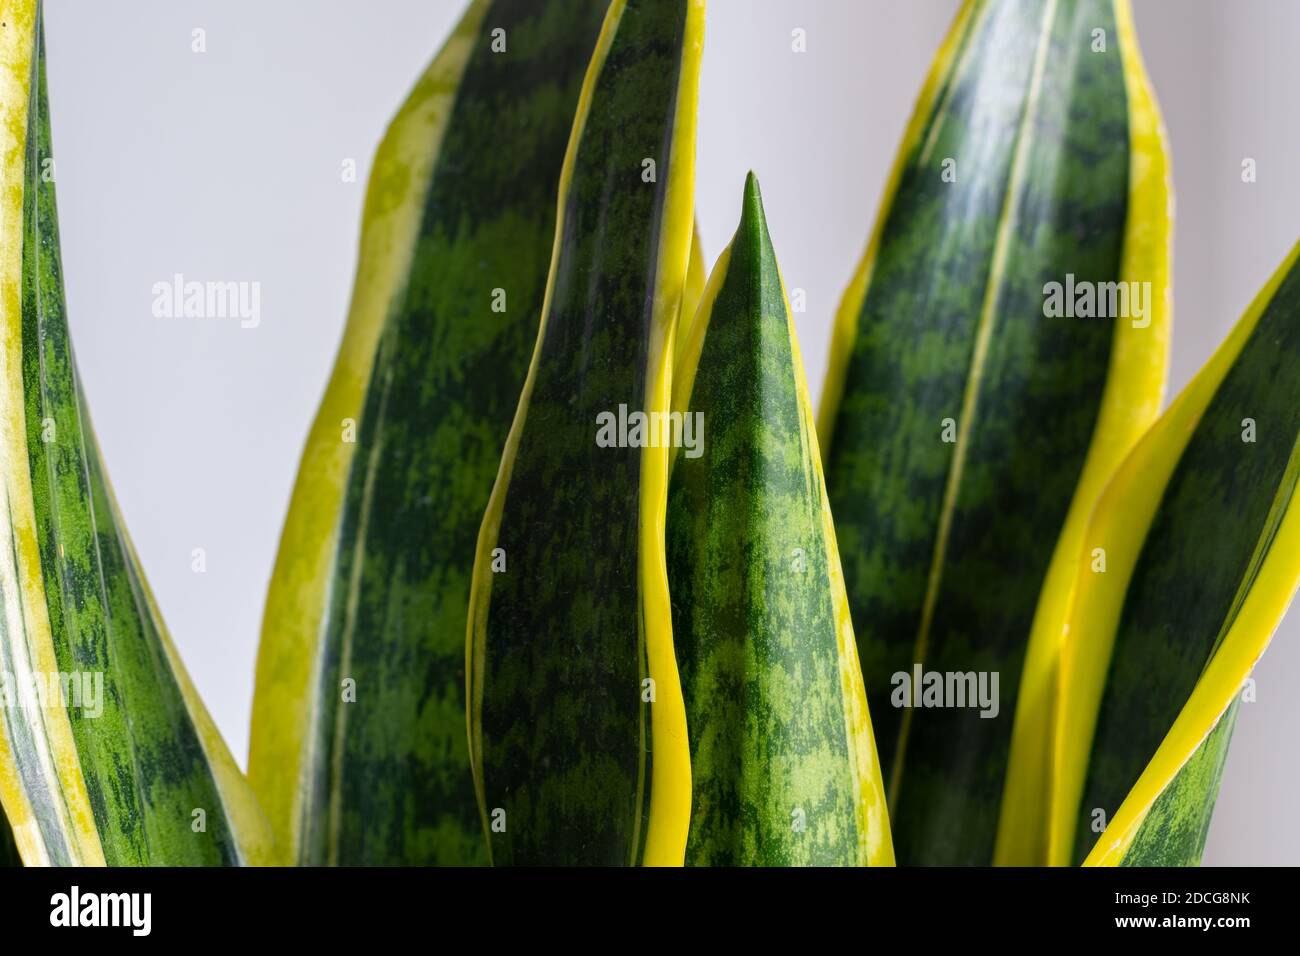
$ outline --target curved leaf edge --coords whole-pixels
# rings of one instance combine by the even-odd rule
[[[1076,819],[1115,634],[1134,567],[1165,490],[1201,418],[1284,279],[1300,263],[1300,246],[1297,242],[1213,356],[1130,453],[1101,496],[1089,525],[1085,542],[1107,541],[1108,573],[1094,575],[1081,557],[1060,665],[1053,732],[1048,843],[1050,865],[1068,865],[1072,854]],[[1233,621],[1167,735],[1085,859],[1085,865],[1116,865],[1123,859],[1148,813],[1230,708],[1293,599],[1300,580],[1300,512],[1293,487],[1276,532]]]

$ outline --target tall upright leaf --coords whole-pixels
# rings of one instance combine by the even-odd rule
[[[249,773],[281,840],[285,861],[319,864],[463,864],[487,862],[465,742],[464,654],[467,605],[475,541],[536,336],[555,224],[555,192],[582,80],[606,10],[599,0],[545,4],[522,0],[475,0],[394,118],[377,153],[368,189],[356,283],[348,322],[330,382],[306,443],[269,594],[258,665]]]
[[[876,229],[838,315],[820,423],[827,483],[888,793],[894,839],[901,863],[984,863],[1015,862],[1041,859],[1050,704],[1061,629],[1084,523],[1105,480],[1158,410],[1166,363],[1168,268],[1167,172],[1155,108],[1139,63],[1127,0],[967,0],[938,55],[902,144]]]
[[[883,788],[822,474],[813,418],[791,314],[766,223],[756,178],[747,179],[739,229],[717,263],[675,373],[674,406],[684,448],[676,449],[669,490],[666,540],[673,627],[689,728],[693,801],[686,862],[693,865],[876,865],[893,863]]]
[[[1237,709],[1244,685],[1300,584],[1300,502],[1300,248],[1298,243],[1211,360],[1135,448],[1102,496],[1083,541],[1087,554],[1104,556],[1104,573],[1095,560],[1082,566],[1066,634],[1055,719],[1050,842],[1052,863],[1195,865],[1200,858]]]
[[[670,406],[671,365],[691,242],[696,112],[704,0],[614,0],[588,71],[561,179],[556,240],[536,349],[481,531],[472,589],[467,655],[471,756],[493,860],[499,864],[681,864],[690,805],[690,772],[682,698],[674,657],[664,549],[669,448],[649,438]],[[634,423],[653,414],[649,428]]]
[[[26,864],[203,865],[266,862],[271,856],[271,833],[243,778],[199,699],[171,643],[126,532],[95,439],[75,364],[66,318],[53,177],[46,175],[52,155],[40,7],[37,3],[0,1],[0,137],[4,187],[0,194],[0,409],[0,674],[5,698],[0,705],[0,800]]]

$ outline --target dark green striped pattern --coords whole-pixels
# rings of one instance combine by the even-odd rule
[[[347,485],[320,683],[321,721],[302,848],[301,862],[382,865],[485,863],[486,849],[469,767],[465,720],[465,646],[466,612],[476,539],[535,341],[555,226],[555,192],[581,84],[606,7],[598,0],[545,4],[524,0],[498,0],[487,10],[456,97],[424,209],[408,283],[382,332]],[[342,704],[338,687],[345,676],[356,680],[356,701]],[[348,616],[349,582],[360,573],[354,619]],[[492,51],[491,31],[506,30],[507,52]],[[506,312],[493,312],[493,289],[505,290]],[[342,647],[351,640],[349,671],[340,672]],[[330,813],[338,816],[331,839]]]
[[[495,864],[627,864],[639,860],[648,792],[649,713],[639,685],[645,669],[637,569],[640,447],[597,447],[597,414],[626,406],[643,410],[662,207],[666,191],[686,9],[680,0],[630,0],[597,80],[564,207],[550,308],[538,346],[536,378],[505,497],[497,544],[507,555],[507,572],[490,574],[481,715],[485,810],[505,810],[505,832],[490,833]],[[656,159],[657,183],[642,181],[642,160]]]
[[[1093,808],[1102,808],[1110,819],[1155,752],[1229,629],[1285,511],[1273,504],[1290,500],[1300,469],[1300,268],[1293,267],[1279,286],[1199,422],[1163,494],[1128,586],[1100,708],[1079,824],[1075,856],[1082,860],[1097,837],[1088,827]],[[1226,750],[1233,720],[1227,719],[1211,737],[1211,750]],[[1243,419],[1255,420],[1256,441],[1243,442]],[[1212,806],[1217,785],[1195,798]],[[1197,771],[1198,778],[1217,783],[1217,773]],[[1223,759],[1210,753],[1201,758],[1211,764]],[[1185,792],[1168,799],[1190,800]],[[1189,855],[1199,859],[1200,845]]]
[[[108,865],[209,865],[238,863],[238,853],[207,759],[170,665],[144,590],[144,583],[120,528],[79,384],[65,314],[54,184],[41,176],[42,160],[52,155],[43,40],[38,26],[27,149],[23,223],[22,360],[28,444],[42,574],[58,666],[64,674],[103,678],[102,714],[69,704],[72,733]],[[206,813],[205,830],[195,833],[195,809]]]
[[[1128,164],[1125,83],[1110,2],[991,0],[978,6],[886,216],[879,250],[847,362],[844,395],[825,451],[827,480],[886,784],[896,847],[901,864],[987,864],[991,860],[1021,669],[1039,591],[1085,458],[1104,387],[1116,319],[1044,317],[1044,287],[1047,282],[1118,280],[1127,202]],[[919,660],[927,671],[1000,673],[1000,714],[985,720],[973,709],[914,709],[905,752],[899,752],[904,711],[891,705],[891,677]],[[918,641],[945,506],[951,507],[951,524],[935,580],[932,620],[923,650]],[[989,345],[971,406],[963,396],[976,367],[981,308],[991,294]],[[950,418],[969,433],[964,448],[941,440],[942,421]],[[1037,96],[1032,95],[1035,62],[1043,36],[1048,44]],[[944,490],[960,455],[962,479],[950,501]],[[1090,51],[1093,28],[1107,30],[1106,53]],[[942,181],[944,159],[955,159],[957,182]],[[1000,232],[1005,243],[1005,269],[993,269]]]
[[[730,261],[712,308],[686,414],[702,414],[705,427],[700,458],[677,453],[669,491],[667,542],[674,634],[690,733],[693,801],[686,860],[689,865],[855,865],[860,861],[853,772],[846,726],[834,604],[827,563],[835,558],[823,533],[823,480],[812,442],[811,412],[801,394],[786,302],[756,180],[751,173],[746,186],[741,222],[730,248]]]

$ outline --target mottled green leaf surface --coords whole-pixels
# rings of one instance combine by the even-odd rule
[[[544,4],[499,0],[489,9],[460,89],[428,197],[407,290],[385,329],[360,429],[356,464],[349,479],[336,581],[356,582],[352,607],[347,588],[337,587],[330,610],[321,692],[333,714],[322,721],[337,734],[329,761],[339,780],[326,799],[341,819],[328,851],[322,833],[309,836],[307,856],[345,863],[473,862],[483,860],[483,842],[468,766],[464,717],[464,634],[474,543],[534,344],[554,231],[556,183],[582,79],[604,12],[602,3]],[[355,707],[338,703],[340,677],[351,676],[366,692]],[[492,52],[490,30],[506,29],[507,53]],[[492,312],[493,288],[505,289],[505,312]]]
[[[315,714],[302,740],[304,791],[295,818],[300,863],[389,865],[486,863],[487,855],[470,772],[465,725],[465,629],[475,542],[536,337],[555,225],[556,189],[580,87],[607,5],[596,0],[544,5],[526,0],[494,0],[453,35],[443,56],[470,47],[426,186],[403,194],[414,168],[384,166],[375,173],[393,184],[393,199],[375,192],[377,210],[405,194],[423,203],[407,269],[393,288],[357,421],[356,446],[337,508],[338,542],[323,593],[317,669],[300,679],[312,681]],[[254,741],[254,769],[268,778],[286,772]],[[268,614],[264,642],[275,644],[292,607]],[[259,687],[271,710],[254,732],[274,720],[276,684]],[[343,681],[355,681],[355,701],[343,701]],[[417,88],[411,102],[444,91]],[[393,125],[415,122],[408,106]],[[327,441],[340,441],[337,420]]]
[[[703,336],[689,396],[674,402],[697,422],[697,448],[677,451],[669,490],[667,548],[674,635],[690,733],[693,798],[687,865],[860,865],[890,850],[881,783],[866,716],[865,700],[825,497],[812,416],[794,343],[791,317],[753,174],[746,184],[740,227],[711,281],[712,307],[700,310],[692,333]]]
[[[1129,183],[1128,122],[1124,73],[1112,5],[1101,0],[989,0],[974,4],[931,113],[903,164],[843,364],[843,397],[823,411],[825,467],[871,709],[889,792],[892,826],[901,864],[987,864],[992,856],[1018,687],[1036,602],[1098,419],[1117,320],[1044,316],[1045,283],[1119,279]],[[926,671],[998,673],[1000,711],[988,720],[971,708],[901,708],[892,704],[893,676],[920,662]],[[1093,29],[1106,30],[1106,51],[1092,51]]]
[[[1088,825],[1095,807],[1112,817],[1165,737],[1236,618],[1292,500],[1300,468],[1300,270],[1292,267],[1277,289],[1196,426],[1163,493],[1128,584],[1100,706],[1078,824],[1074,857],[1082,861],[1097,838]],[[1163,853],[1189,861],[1198,860],[1205,831],[1196,814],[1208,819],[1235,713],[1230,710],[1180,776],[1175,789],[1160,798],[1129,856],[1153,860]],[[1155,833],[1162,828],[1177,828],[1162,850]],[[1253,420],[1253,441],[1247,441],[1246,419]]]
[[[630,0],[611,9],[609,44],[592,64],[590,109],[576,128],[548,299],[530,378],[483,532],[475,575],[471,731],[494,864],[626,864],[640,862],[649,827],[651,707],[663,707],[670,682],[660,679],[654,705],[642,697],[649,641],[662,637],[646,613],[645,555],[663,547],[641,523],[645,447],[598,447],[598,415],[666,407],[666,398],[654,394],[651,371],[671,356],[668,330],[677,313],[661,314],[659,276],[684,273],[691,226],[688,190],[676,181],[670,156],[679,148],[693,160],[694,142],[674,125],[680,87],[684,47],[698,43],[688,0]],[[673,246],[680,247],[680,262],[660,261],[668,232]],[[494,549],[502,551],[505,570],[492,569]],[[646,181],[646,158],[656,162],[656,179]]]
[[[212,865],[251,862],[265,846],[264,822],[254,813],[255,834],[237,831],[252,797],[187,680],[157,614],[113,500],[78,379],[66,317],[54,185],[43,160],[52,155],[43,44],[38,11],[22,189],[21,377],[31,501],[22,501],[17,485],[6,488],[5,546],[17,580],[0,589],[6,623],[0,626],[0,669],[8,679],[29,673],[61,684],[43,708],[10,704],[3,710],[4,732],[15,761],[24,810],[34,818],[24,849],[28,862],[79,863],[102,861],[110,865]],[[80,838],[70,787],[89,798],[94,833]],[[22,513],[33,515],[38,567],[27,564]],[[49,728],[68,720],[74,753],[60,749],[62,740]],[[51,648],[57,674],[35,669],[43,645]],[[50,756],[64,769],[59,777],[49,773]]]
[[[1239,706],[1234,704],[1216,725],[1214,729],[1152,806],[1122,860],[1121,866],[1160,867],[1196,866],[1200,864]]]

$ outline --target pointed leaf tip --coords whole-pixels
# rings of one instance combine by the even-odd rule
[[[756,229],[761,233],[766,233],[766,223],[760,188],[755,172],[751,171],[747,175],[743,192],[741,221],[738,230],[739,234],[747,234]]]
[[[775,253],[768,226],[757,176],[751,170],[746,177],[742,201],[741,217],[732,241],[734,249],[748,249],[743,255],[752,255],[760,272],[765,268],[775,266]]]

